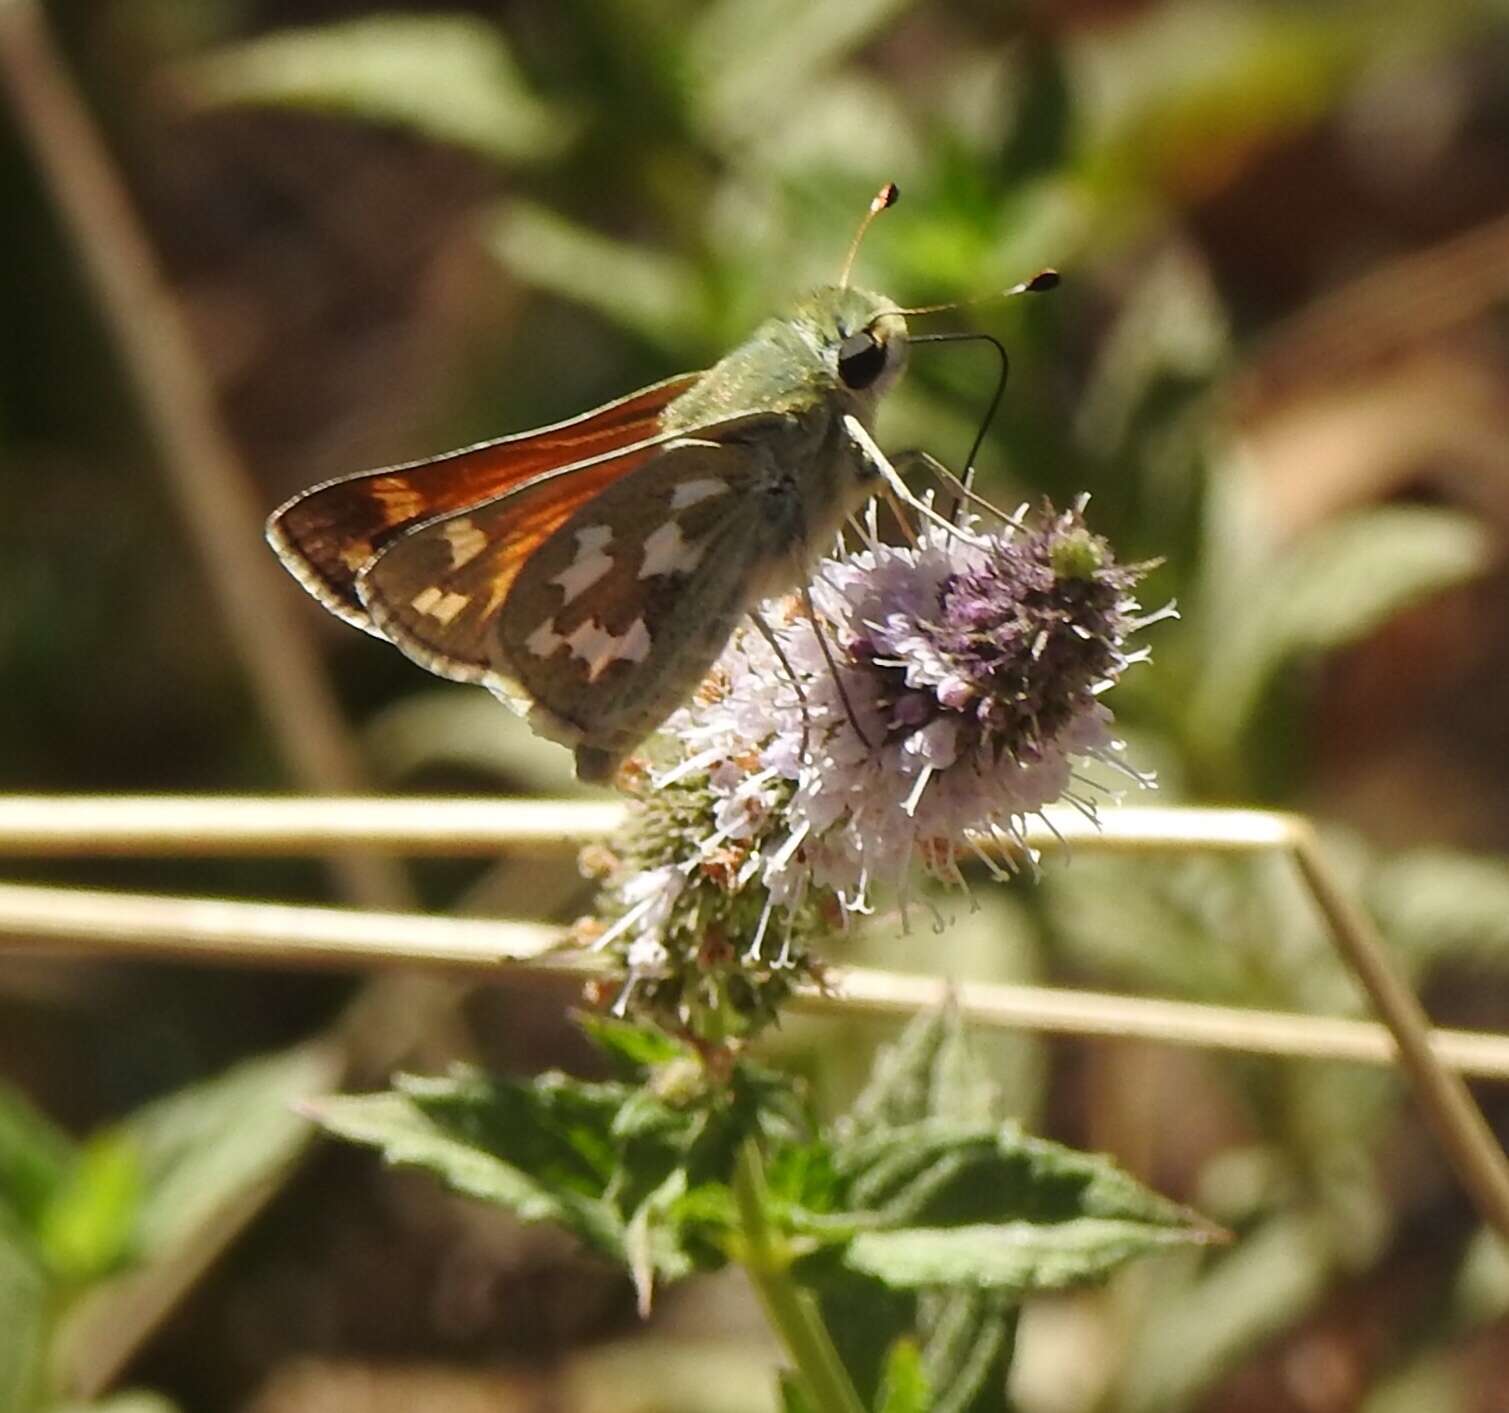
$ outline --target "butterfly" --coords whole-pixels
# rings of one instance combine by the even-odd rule
[[[877,408],[906,366],[909,343],[905,314],[892,300],[848,285],[848,271],[869,219],[896,199],[891,185],[876,197],[852,244],[840,283],[815,290],[704,372],[672,377],[574,418],[430,459],[334,479],[295,496],[269,518],[267,539],[299,582],[337,616],[394,644],[418,664],[445,678],[484,685],[526,717],[537,733],[574,748],[578,778],[601,783],[703,680],[737,625],[761,600],[805,585],[812,560],[885,480],[906,492],[872,439]]]

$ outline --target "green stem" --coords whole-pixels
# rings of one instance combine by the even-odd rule
[[[750,1137],[742,1145],[734,1177],[734,1191],[740,1213],[746,1245],[742,1261],[767,1315],[792,1360],[803,1389],[817,1413],[865,1413],[863,1405],[834,1346],[813,1298],[791,1278],[787,1256],[780,1251],[767,1219],[767,1193],[761,1157],[756,1140]]]

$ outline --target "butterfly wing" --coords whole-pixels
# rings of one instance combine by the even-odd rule
[[[701,437],[656,448],[625,474],[604,475],[598,467],[516,492],[489,506],[419,527],[378,556],[360,577],[359,591],[373,622],[407,654],[442,675],[483,683],[527,716],[542,734],[576,747],[579,775],[602,780],[700,682],[752,599],[752,586],[768,587],[768,565],[785,541],[763,508],[759,493],[780,461],[786,418],[742,419],[738,438]]]
[[[295,577],[334,614],[369,632],[377,632],[355,588],[360,571],[385,548],[420,523],[488,502],[543,475],[607,458],[620,475],[639,463],[633,458],[612,459],[613,453],[651,441],[661,434],[660,419],[663,410],[702,376],[694,372],[669,379],[573,419],[429,459],[337,479],[309,489],[284,504],[268,521],[267,538]]]

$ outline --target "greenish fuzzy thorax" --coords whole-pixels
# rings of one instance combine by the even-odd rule
[[[906,327],[901,316],[884,314],[896,308],[895,301],[872,292],[849,287],[821,287],[799,300],[787,314],[773,317],[758,327],[748,339],[706,372],[699,382],[669,406],[661,419],[667,430],[691,430],[746,415],[765,412],[801,414],[822,403],[837,404],[869,423],[881,395],[894,381],[894,374],[860,393],[845,388],[837,373],[838,350],[844,339],[884,315],[872,328],[882,342],[900,338],[903,357],[897,361],[897,373],[904,363]]]

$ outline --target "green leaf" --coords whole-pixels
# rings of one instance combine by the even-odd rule
[[[917,1326],[925,1341],[923,1349],[924,1368],[935,1395],[931,1413],[1007,1413],[1006,1382],[1014,1349],[1018,1312],[1014,1298],[999,1292],[972,1290],[921,1291],[917,1300]]]
[[[1385,507],[1358,512],[1313,531],[1274,558],[1261,563],[1239,584],[1218,621],[1208,623],[1208,654],[1190,718],[1196,737],[1207,749],[1230,749],[1274,675],[1298,654],[1335,648],[1363,636],[1406,606],[1483,572],[1492,546],[1480,522],[1459,513],[1420,507]]]
[[[33,1407],[42,1380],[51,1288],[33,1244],[17,1224],[0,1209],[0,1409],[21,1411]]]
[[[870,1079],[839,1127],[848,1136],[882,1130],[933,1116],[961,1119],[989,1119],[997,1114],[997,1090],[972,1047],[955,1005],[948,1003],[938,1009],[917,1015],[892,1045],[883,1048],[877,1056]]]
[[[883,1047],[876,1055],[870,1078],[841,1123],[842,1132],[856,1135],[881,1130],[897,1123],[911,1122],[929,1115],[929,1102],[934,1093],[933,1068],[948,1028],[947,1007],[920,1013],[907,1025],[894,1044]]]
[[[575,122],[531,94],[498,27],[468,15],[396,15],[396,13],[286,31],[229,46],[181,68],[178,75],[192,97],[206,104],[252,104],[300,107],[408,128],[433,139],[466,147],[503,163],[556,157],[574,136]]]
[[[901,1294],[851,1271],[822,1271],[822,1308],[844,1360],[866,1390],[884,1379],[884,1361],[899,1338],[919,1338],[933,1407],[946,1413],[1002,1413],[1016,1316],[1007,1298],[994,1292],[943,1290]],[[870,1080],[839,1127],[840,1139],[822,1158],[827,1191],[815,1209],[831,1212],[856,1202],[855,1166],[864,1167],[867,1154],[884,1164],[887,1135],[898,1127],[911,1134],[931,1121],[962,1121],[969,1133],[996,1132],[997,1090],[978,1059],[956,1007],[948,1005],[914,1018],[894,1044],[878,1053]],[[963,1169],[955,1154],[942,1164],[914,1163],[909,1157],[898,1161],[910,1178],[936,1184],[941,1176],[957,1176]]]
[[[690,1048],[655,1026],[636,1023],[611,1016],[582,1012],[573,1017],[577,1024],[600,1049],[635,1069],[646,1069],[693,1057]]]
[[[0,1207],[9,1206],[25,1226],[33,1226],[43,1208],[66,1181],[77,1158],[73,1141],[35,1108],[20,1092],[0,1083]]]
[[[894,1344],[887,1360],[876,1409],[878,1413],[930,1413],[935,1407],[924,1369],[921,1352],[914,1340],[902,1338]]]
[[[1057,1222],[1079,1217],[1095,1217],[1182,1228],[1195,1221],[1192,1212],[1146,1189],[1107,1159],[1026,1135],[1014,1124],[992,1125],[926,1120],[835,1144],[833,1162],[845,1184],[845,1207],[877,1216],[883,1225],[1023,1219],[1039,1222]]]
[[[687,38],[687,57],[701,124],[733,144],[764,136],[770,123],[805,112],[807,96],[823,92],[825,75],[916,0],[720,0],[704,8]]]
[[[428,1109],[411,1093],[390,1093],[364,1096],[327,1098],[308,1107],[312,1117],[333,1134],[380,1149],[389,1164],[427,1169],[456,1191],[504,1207],[526,1222],[554,1221],[609,1258],[625,1262],[624,1225],[612,1205],[601,1198],[610,1174],[599,1167],[601,1156],[594,1133],[586,1128],[564,1136],[548,1123],[514,1135],[520,1148],[543,1167],[544,1179],[488,1150],[491,1143],[509,1143],[511,1135],[492,1129],[492,1115],[484,1123],[466,1122],[457,1106],[433,1102]],[[525,1125],[543,1111],[525,1104],[513,1110]]]
[[[1453,957],[1471,958],[1484,963],[1509,964],[1509,864],[1499,858],[1480,857],[1445,850],[1421,851],[1396,856],[1378,864],[1367,884],[1367,902],[1391,938],[1415,965],[1428,965]]]
[[[89,1404],[71,1403],[48,1408],[45,1413],[178,1413],[177,1405],[160,1395],[145,1391],[126,1391]]]
[[[781,1413],[820,1413],[809,1400],[799,1380],[793,1372],[782,1370],[778,1377],[778,1390],[781,1401]]]
[[[933,1229],[917,1228],[859,1234],[848,1244],[843,1257],[846,1267],[879,1280],[894,1288],[961,1287],[1005,1292],[1019,1297],[1100,1279],[1127,1260],[1159,1250],[1207,1242],[1209,1235],[1196,1229],[1155,1226],[1144,1222],[1083,1217],[1048,1225],[1025,1221]]]
[[[534,1179],[564,1191],[598,1196],[614,1176],[617,1155],[610,1135],[618,1114],[632,1091],[627,1085],[583,1083],[552,1072],[530,1084],[491,1078],[462,1069],[445,1078],[396,1077],[394,1088],[449,1134],[510,1163]]]
[[[544,206],[516,199],[500,210],[492,224],[488,242],[492,251],[517,279],[589,308],[641,338],[678,353],[695,344],[706,315],[700,280],[690,263],[662,252],[616,240],[576,223]]]
[[[312,1132],[296,1106],[330,1088],[340,1070],[341,1060],[334,1047],[308,1045],[242,1062],[218,1077],[182,1090],[131,1115],[121,1127],[140,1155],[143,1193],[136,1236],[138,1251],[146,1257],[167,1253],[224,1221],[227,1210],[255,1195],[304,1151]]]
[[[96,1280],[120,1267],[132,1255],[144,1189],[140,1148],[130,1136],[119,1130],[99,1135],[85,1147],[67,1182],[57,1191],[39,1217],[37,1238],[50,1270],[62,1280],[76,1286]]]

